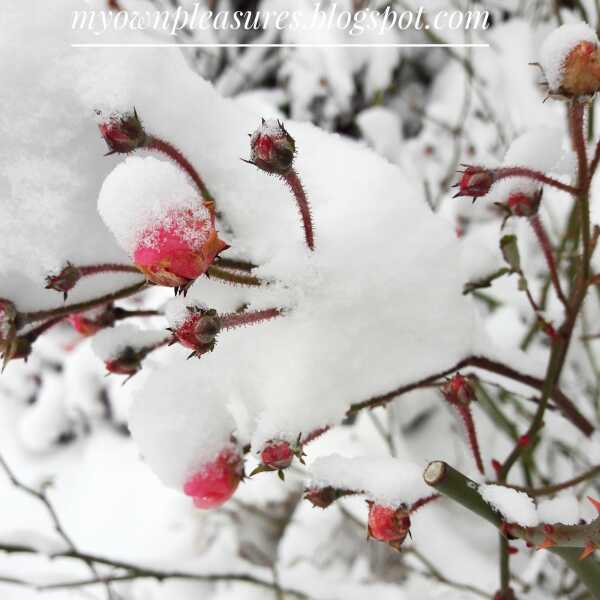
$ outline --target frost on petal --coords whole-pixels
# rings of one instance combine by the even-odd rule
[[[141,454],[149,466],[165,485],[179,489],[183,487],[190,477],[201,471],[202,467],[216,458],[223,448],[228,446],[235,426],[233,418],[226,406],[227,398],[216,381],[198,375],[194,364],[185,363],[153,373],[135,394],[129,417],[129,428]]]
[[[310,466],[309,470],[312,478],[309,487],[330,487],[364,493],[370,499],[379,504],[394,507],[398,507],[403,504],[409,505],[432,494],[431,488],[424,483],[422,475],[422,468],[411,462],[393,458],[383,457],[379,458],[361,457],[348,458],[337,454],[318,458]]]
[[[478,490],[483,499],[502,515],[505,520],[510,523],[514,523],[526,527],[533,527],[539,524],[539,519],[534,501],[526,493],[502,486],[493,484],[480,486]]]
[[[184,228],[188,238],[184,241],[196,246],[206,242],[209,236],[210,214],[196,191],[183,171],[170,163],[151,157],[129,157],[111,172],[104,182],[98,200],[98,210],[107,227],[111,230],[120,246],[132,256],[139,244],[151,250],[160,242],[156,226],[160,224],[164,227],[175,226],[183,219],[182,215],[189,215],[197,221],[203,221],[207,224],[204,230]]]

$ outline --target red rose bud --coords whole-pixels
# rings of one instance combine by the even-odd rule
[[[479,197],[484,196],[489,192],[495,180],[495,177],[492,171],[483,168],[471,166],[467,166],[463,172],[459,182],[452,187],[458,187],[459,191],[454,196],[454,198],[461,197],[472,197],[474,200]]]
[[[13,303],[5,299],[0,299],[0,342],[6,341],[12,338],[16,331],[16,322],[18,314],[16,307]]]
[[[219,239],[215,227],[214,213],[207,205],[205,218],[199,218],[190,211],[183,211],[177,214],[171,215],[167,223],[159,223],[142,233],[140,240],[133,254],[134,263],[144,273],[148,280],[158,285],[183,289],[200,276],[204,274],[217,256],[230,246]],[[150,244],[147,239],[153,240]]]
[[[279,470],[289,467],[293,460],[295,453],[288,442],[284,441],[269,441],[261,453],[261,460],[263,465],[273,470]]]
[[[109,149],[109,154],[118,153],[127,154],[145,146],[147,140],[147,136],[140,120],[134,109],[133,114],[129,113],[111,116],[108,121],[101,123],[99,127],[102,136],[106,142]]]
[[[136,374],[142,367],[142,361],[146,354],[146,351],[137,350],[129,346],[127,346],[115,357],[105,361],[105,367],[109,373],[132,376]]]
[[[193,350],[197,356],[213,350],[214,348],[217,336],[221,330],[222,325],[220,317],[214,309],[210,309],[197,306],[187,306],[187,317],[172,330],[176,338],[183,346]]]
[[[281,122],[273,120],[265,121],[263,118],[261,126],[251,135],[251,155],[250,162],[266,172],[275,174],[284,175],[291,169],[293,163],[295,151],[295,141],[286,130]]]
[[[541,198],[541,194],[539,193],[533,196],[522,193],[515,193],[510,195],[507,204],[508,209],[511,215],[521,217],[530,217],[536,214],[539,208]]]
[[[475,398],[475,393],[469,380],[465,377],[457,373],[447,383],[442,386],[441,391],[450,403],[456,405],[468,406]]]
[[[243,464],[241,456],[235,447],[231,446],[221,451],[214,460],[204,465],[200,471],[187,480],[183,488],[184,493],[192,498],[196,507],[202,509],[207,509],[219,507],[232,497],[243,477]]]
[[[113,326],[115,321],[115,313],[111,304],[106,306],[79,313],[74,313],[68,316],[67,320],[72,327],[80,334],[85,337],[92,336],[102,329]]]
[[[396,508],[385,506],[370,502],[369,507],[368,526],[369,536],[379,541],[387,543],[394,548],[399,550],[409,531],[411,523],[408,511],[403,508]]]
[[[81,277],[81,272],[78,268],[68,262],[61,272],[53,276],[51,275],[46,278],[46,289],[51,289],[63,293],[65,300],[67,297],[68,293],[77,283]]]

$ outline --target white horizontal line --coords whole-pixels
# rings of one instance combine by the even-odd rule
[[[159,44],[145,43],[119,44],[114,43],[73,43],[70,47],[77,48],[173,48],[177,47],[186,48],[245,48],[249,47],[268,48],[385,48],[489,48],[491,44],[481,43],[467,43],[463,44],[459,43],[455,44],[449,43],[416,43],[380,44],[376,43],[368,44],[339,43],[341,44],[275,43],[249,43],[245,44],[241,43],[157,43]]]

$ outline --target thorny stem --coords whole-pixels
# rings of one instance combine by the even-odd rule
[[[450,498],[498,528],[505,536],[508,532],[512,536],[537,543],[542,543],[545,535],[543,525],[536,528],[522,528],[511,525],[507,528],[500,514],[492,509],[483,499],[478,492],[478,484],[468,478],[461,473],[442,461],[434,461],[427,466],[424,473],[424,481],[442,494]],[[584,547],[590,539],[589,535],[593,532],[597,535],[599,518],[590,524],[569,526],[560,525],[560,529],[555,535],[557,545],[548,549],[562,558],[577,575],[596,599],[600,599],[600,564],[593,556],[579,561],[580,551],[574,549]],[[554,526],[555,531],[559,526]]]
[[[516,166],[518,167],[503,167],[492,169],[495,184],[502,179],[517,177],[522,177],[532,179],[542,184],[548,185],[555,188],[575,196],[578,192],[577,188],[550,177],[541,172],[532,169]]]
[[[296,200],[302,220],[306,244],[311,251],[314,251],[314,233],[310,206],[302,183],[295,169],[291,168],[286,174],[282,176],[290,188]]]
[[[529,222],[537,238],[543,253],[545,257],[552,283],[558,297],[564,306],[568,308],[568,301],[563,292],[558,274],[556,263],[551,244],[545,229],[538,214],[536,214],[529,218]]]
[[[353,404],[348,411],[348,415],[353,415],[364,409],[370,409],[387,404],[399,396],[420,388],[428,386],[456,372],[468,367],[479,368],[508,378],[538,390],[542,389],[544,382],[540,379],[518,371],[506,365],[482,356],[471,356],[462,360],[455,365],[441,372],[398,388],[385,394],[371,398],[365,401]],[[587,437],[593,433],[594,427],[578,410],[564,393],[557,388],[553,392],[552,397],[564,416],[583,432]]]
[[[217,267],[248,272],[250,272],[258,266],[250,262],[241,260],[226,258],[219,256],[214,261],[213,265]]]
[[[18,317],[18,329],[28,324],[57,317],[64,317],[74,313],[83,312],[102,305],[121,299],[129,297],[141,291],[148,285],[145,280],[122,289],[94,299],[64,306],[54,309],[20,313]]]
[[[205,202],[214,204],[214,199],[197,171],[182,153],[178,149],[168,142],[157,137],[149,135],[145,147],[150,150],[154,150],[164,154],[177,163],[190,177],[196,186]]]
[[[244,312],[240,313],[232,313],[220,315],[222,329],[232,329],[246,325],[254,324],[259,322],[263,322],[277,317],[282,315],[282,310],[275,308],[261,310]]]
[[[261,286],[262,284],[261,280],[257,277],[238,273],[212,265],[207,269],[207,274],[210,278],[214,278],[234,284],[253,286]]]
[[[125,265],[119,264],[107,263],[105,264],[82,266],[76,267],[80,273],[82,277],[89,276],[105,272],[116,272],[139,273],[139,269],[132,265]]]
[[[556,494],[561,491],[577,485],[600,475],[600,466],[599,464],[578,476],[561,483],[533,489],[528,487],[516,486],[508,486],[514,489],[525,492],[532,497],[537,497]]]

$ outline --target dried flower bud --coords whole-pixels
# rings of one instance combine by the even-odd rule
[[[507,208],[511,215],[519,217],[530,217],[536,214],[538,211],[541,199],[541,193],[536,193],[535,195],[531,196],[521,192],[510,194],[507,203]]]
[[[442,386],[441,390],[449,403],[457,405],[468,406],[475,398],[475,393],[469,380],[465,377],[458,373]]]
[[[293,163],[295,151],[295,141],[286,130],[281,122],[273,120],[265,121],[263,118],[261,126],[251,135],[251,155],[250,162],[266,172],[275,174],[284,175],[291,169]]]
[[[147,140],[147,136],[140,120],[135,110],[134,112],[111,116],[108,121],[101,123],[99,127],[101,134],[108,146],[109,150],[108,154],[119,153],[127,154],[145,146]]]
[[[409,513],[407,509],[402,507],[398,508],[380,505],[369,501],[368,531],[369,536],[379,541],[387,543],[396,550],[400,550],[401,546],[409,532],[411,524]]]
[[[171,214],[167,223],[158,223],[141,234],[133,255],[134,264],[144,273],[148,280],[158,285],[177,288],[186,286],[205,273],[216,257],[230,246],[218,238],[215,226],[214,212],[207,205],[206,217],[196,218],[191,211],[182,211],[177,214]]]
[[[492,171],[479,167],[471,166],[467,166],[463,172],[460,181],[452,187],[459,188],[459,190],[454,196],[454,198],[461,197],[472,197],[474,200],[479,197],[485,196],[489,191],[495,181],[495,177]]]
[[[81,271],[76,267],[70,263],[66,263],[68,264],[63,268],[61,272],[56,275],[51,275],[46,278],[46,289],[51,289],[63,293],[65,300],[67,297],[68,293],[77,283],[81,277]]]
[[[196,507],[202,509],[215,508],[223,504],[232,497],[243,477],[243,463],[241,455],[235,447],[231,445],[221,451],[215,459],[205,465],[185,483],[183,490],[185,494],[192,497]]]
[[[16,322],[18,314],[17,310],[14,304],[8,300],[0,298],[0,342],[4,342],[11,339],[14,335],[16,331]]]
[[[304,498],[310,502],[315,507],[324,509],[329,507],[335,501],[344,496],[349,494],[349,492],[337,489],[331,486],[320,487],[315,486],[307,488]]]
[[[186,317],[171,329],[175,337],[183,346],[194,350],[194,355],[199,356],[214,349],[217,336],[221,330],[222,324],[220,317],[215,310],[196,305],[191,305],[186,308]]]

